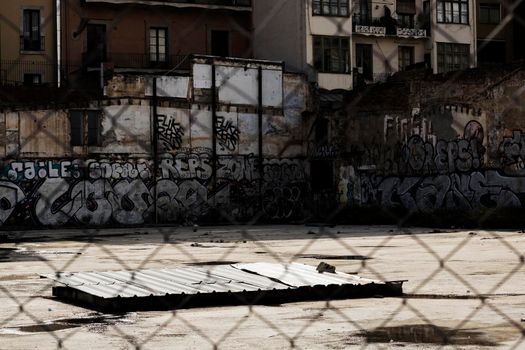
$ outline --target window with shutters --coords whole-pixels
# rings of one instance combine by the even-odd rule
[[[312,7],[314,15],[332,16],[349,17],[349,0],[313,0]]]
[[[456,0],[452,1],[437,1],[437,22],[440,23],[467,24],[469,24],[469,11],[468,7],[469,5],[468,0]]]
[[[438,73],[443,73],[453,71],[463,70],[469,68],[469,50],[470,46],[467,44],[438,43],[437,43],[437,57]]]
[[[23,9],[23,32],[21,38],[21,51],[41,51],[44,49],[43,44],[43,39],[41,35],[41,25],[40,10],[34,9]]]
[[[398,51],[398,57],[399,71],[404,71],[409,66],[414,64],[414,47],[406,46],[399,46]]]
[[[157,27],[150,27],[149,45],[150,61],[155,63],[159,62],[163,63],[167,61],[167,28]]]
[[[101,112],[98,110],[70,110],[69,117],[70,117],[71,135],[71,146],[99,146],[100,142],[101,128],[100,121]]]
[[[314,66],[319,72],[332,73],[350,73],[350,52],[349,37],[314,36],[314,45],[313,49],[314,57]]]
[[[499,24],[501,20],[500,8],[500,4],[483,4],[483,3],[479,5],[479,23],[486,24]]]

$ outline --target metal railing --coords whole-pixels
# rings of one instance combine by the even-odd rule
[[[188,3],[197,4],[210,5],[231,6],[251,6],[251,0],[177,0],[173,2]]]
[[[20,38],[20,51],[44,51],[45,49],[45,38],[44,36],[40,36],[37,40],[21,35]]]
[[[372,17],[361,14],[354,14],[353,19],[353,32],[358,34],[382,36],[391,35],[401,37],[407,37],[422,38],[427,36],[427,30],[415,25],[407,26],[400,23],[393,18],[388,19],[384,17]]]
[[[110,53],[106,59],[92,56],[87,53],[83,53],[83,64],[84,68],[99,68],[102,62],[112,63],[115,68],[142,69],[189,70],[191,65],[190,55],[162,55],[153,56],[149,54],[133,53]]]

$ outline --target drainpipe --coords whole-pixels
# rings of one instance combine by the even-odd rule
[[[214,60],[212,66],[212,96],[211,100],[212,106],[212,169],[213,193],[216,193],[217,183],[217,122],[217,102],[216,97],[217,99],[216,76],[216,68]]]
[[[262,71],[262,67],[260,65],[258,68],[258,130],[259,134],[258,141],[258,149],[259,171],[259,201],[260,209],[263,210],[263,179],[264,175],[263,160],[263,102],[262,98],[263,94]]]
[[[157,96],[157,77],[153,75],[152,94],[152,104],[153,122],[152,133],[153,143],[152,147],[153,157],[153,192],[154,216],[154,220],[155,224],[158,224],[158,219],[157,196],[157,189],[158,163],[158,124],[157,103],[158,105]]]
[[[61,27],[62,29],[61,20],[61,0],[56,0],[55,5],[55,15],[56,17],[55,22],[56,44],[56,69],[57,87],[61,87]]]

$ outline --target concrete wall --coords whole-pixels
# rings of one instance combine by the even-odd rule
[[[309,110],[310,91],[304,77],[289,74],[276,74],[279,65],[263,64],[263,81],[263,89],[267,97],[262,116],[262,129],[259,129],[259,113],[249,97],[244,103],[239,103],[239,95],[231,94],[231,89],[237,85],[238,91],[249,91],[243,84],[253,84],[250,79],[233,80],[235,86],[224,83],[218,86],[218,97],[223,89],[229,91],[216,106],[216,146],[213,145],[213,114],[210,102],[210,88],[196,88],[194,76],[189,79],[189,91],[184,98],[169,96],[180,92],[180,79],[166,77],[159,79],[166,88],[157,105],[158,125],[153,124],[153,107],[147,78],[116,77],[106,85],[106,99],[92,102],[89,108],[101,111],[101,137],[99,146],[70,147],[69,110],[12,111],[0,113],[0,153],[5,157],[0,165],[0,224],[4,227],[20,226],[105,225],[138,225],[146,223],[186,223],[207,221],[249,220],[261,213],[261,220],[273,221],[302,219],[307,213],[308,177],[309,170],[305,157],[305,133],[303,127],[303,114]],[[234,63],[216,60],[217,69],[246,67],[248,74],[257,64],[248,62]],[[158,133],[158,156],[156,164],[152,144],[153,130]],[[199,85],[212,77],[201,75]],[[205,59],[198,62],[201,66],[211,63]],[[259,154],[259,140],[262,140],[262,154]]]

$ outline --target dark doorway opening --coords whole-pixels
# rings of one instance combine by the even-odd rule
[[[367,80],[373,80],[373,63],[372,56],[373,54],[372,45],[368,44],[356,44],[356,65],[363,77]]]
[[[230,35],[228,31],[222,30],[211,30],[211,54],[215,56],[227,57],[230,56]]]
[[[87,24],[87,51],[85,55],[85,64],[89,67],[100,67],[101,63],[107,61],[107,53],[106,30],[106,26],[103,24]]]

